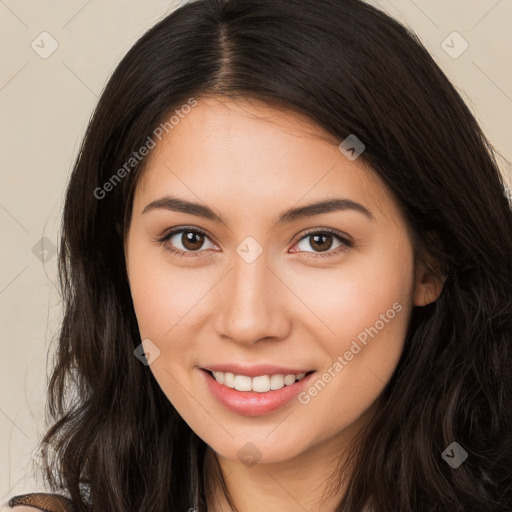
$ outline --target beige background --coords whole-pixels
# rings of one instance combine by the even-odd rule
[[[47,353],[50,341],[56,335],[61,312],[56,285],[56,258],[53,249],[57,242],[64,189],[86,124],[106,81],[120,59],[145,30],[180,3],[159,0],[133,1],[64,0],[58,1],[0,0],[2,63],[0,70],[1,156],[0,220],[2,237],[0,268],[1,355],[0,362],[0,504],[15,494],[43,489],[41,478],[31,475],[38,462],[32,455],[45,428],[44,405],[47,376]],[[512,140],[510,130],[512,123],[512,62],[511,38],[512,0],[383,0],[371,2],[407,24],[415,31],[468,103],[491,141],[504,156],[503,170],[512,183]],[[470,45],[458,58],[450,57],[442,47],[442,42],[456,30]],[[50,50],[51,38],[39,35],[46,30],[58,44],[56,51],[45,60],[31,48],[32,43]],[[463,40],[447,39],[452,52],[461,50]],[[41,257],[41,240],[45,236],[42,248],[48,252]]]

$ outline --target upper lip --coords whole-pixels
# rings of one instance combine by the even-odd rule
[[[242,365],[243,364],[213,364],[202,367],[202,369],[217,372],[228,372],[237,375],[242,375],[252,377],[267,375],[283,374],[283,375],[307,373],[313,371],[311,368],[303,369],[296,367],[285,367],[276,365],[268,364]]]

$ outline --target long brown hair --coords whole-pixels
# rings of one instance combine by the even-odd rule
[[[151,512],[205,510],[205,443],[188,427],[161,390],[148,368],[133,355],[141,342],[126,273],[123,242],[130,221],[133,193],[146,158],[126,166],[163,120],[191,99],[207,95],[250,97],[306,115],[341,141],[353,133],[367,146],[362,157],[392,190],[410,228],[416,253],[447,277],[439,300],[423,308],[414,308],[401,360],[378,402],[378,410],[361,438],[355,468],[338,512],[361,512],[366,504],[372,512],[512,511],[512,215],[494,153],[469,109],[412,31],[361,0],[197,0],[181,6],[148,31],[130,50],[110,78],[91,120],[70,179],[65,200],[59,258],[59,274],[65,310],[48,392],[48,411],[53,423],[44,436],[56,454],[45,475],[54,490],[65,490],[80,511]],[[455,470],[441,455],[454,441],[467,452],[468,458]]]

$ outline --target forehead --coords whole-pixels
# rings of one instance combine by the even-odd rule
[[[310,202],[325,199],[326,195],[352,198],[388,210],[393,207],[391,197],[382,182],[361,159],[350,161],[338,149],[339,140],[308,118],[290,110],[283,110],[253,100],[201,98],[194,107],[175,124],[150,153],[136,190],[136,208],[141,211],[141,201],[152,200],[168,192],[179,193],[213,204],[220,202],[229,205],[235,198],[243,202],[244,207],[265,208],[286,203]]]

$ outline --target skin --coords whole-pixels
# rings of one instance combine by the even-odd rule
[[[328,479],[357,431],[371,418],[376,400],[393,374],[401,355],[412,308],[435,301],[441,290],[439,279],[429,273],[414,253],[408,229],[394,200],[384,183],[359,158],[351,162],[337,147],[340,142],[303,116],[254,101],[212,98],[203,98],[152,150],[135,193],[132,219],[125,245],[127,268],[141,339],[150,339],[161,351],[149,368],[176,410],[218,458],[231,495],[240,512],[315,510],[333,510],[344,489],[332,500],[322,502]],[[372,327],[395,302],[403,307],[307,404],[294,400],[271,414],[248,417],[228,411],[210,394],[199,367],[222,362],[272,363],[314,369],[322,376],[366,328]],[[278,226],[275,219],[285,210],[334,197],[347,198],[364,205],[375,216],[373,221],[354,209],[321,213]],[[141,213],[147,204],[168,194],[208,206],[225,220],[225,225],[187,213],[156,209]],[[180,233],[166,243],[189,252],[185,257],[177,257],[156,240],[175,227],[201,228],[207,235],[193,248]],[[348,248],[334,236],[328,239],[323,250],[305,230],[335,229],[356,244]],[[248,235],[255,239],[263,251],[250,265],[235,250]],[[249,441],[257,447],[261,457],[256,465],[246,465],[237,454]],[[219,506],[210,495],[209,510],[230,510],[222,499]]]

